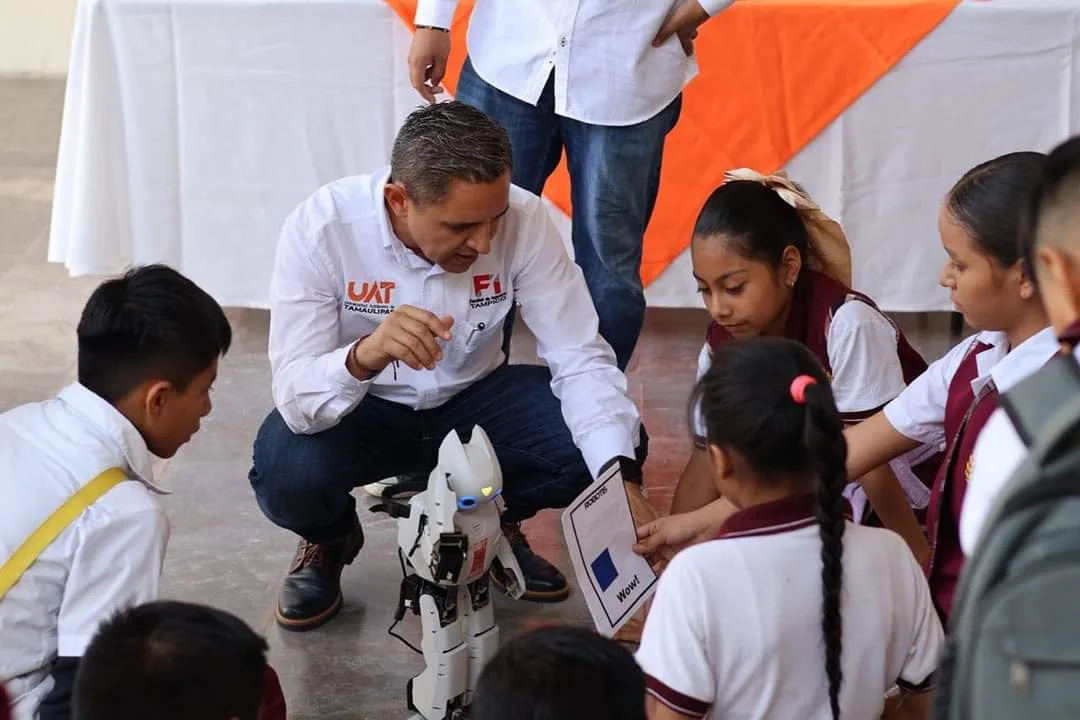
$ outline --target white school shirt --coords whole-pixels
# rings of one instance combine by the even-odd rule
[[[51,513],[79,489],[107,468],[120,467],[133,482],[120,482],[80,515],[41,555],[0,602],[0,680],[14,700],[14,720],[34,720],[40,701],[51,691],[50,663],[57,657],[81,657],[100,623],[124,608],[156,599],[169,529],[167,517],[155,502],[150,452],[138,431],[117,409],[80,384],[72,384],[52,400],[20,406],[0,415],[0,564],[6,561]]]
[[[651,44],[664,21],[681,0],[477,0],[470,17],[467,39],[469,56],[479,77],[501,91],[535,107],[553,71],[555,114],[592,125],[627,126],[651,119],[672,102],[697,71],[696,60],[687,57],[676,35],[656,49]],[[459,0],[418,0],[415,24],[449,29]],[[696,0],[712,16],[728,6],[735,0]]]
[[[935,362],[884,409],[885,417],[897,432],[921,443],[943,446],[947,441],[944,430],[945,411],[949,386],[960,365],[973,347],[979,342],[991,346],[979,352],[976,358],[977,376],[970,384],[976,396],[989,381],[993,381],[999,393],[1003,393],[1043,365],[1059,348],[1053,329],[1046,327],[1010,351],[1007,336],[1002,332],[980,332],[965,339],[943,357]]]
[[[961,513],[960,530],[961,547],[966,555],[970,556],[975,549],[989,515],[1002,491],[1028,452],[1028,448],[1020,437],[1004,409],[999,407],[991,414],[977,440],[972,453],[972,470]],[[1073,352],[1080,360],[1080,346]],[[1031,374],[1040,368],[1032,368]]]
[[[579,267],[569,259],[563,241],[538,196],[512,186],[508,208],[487,255],[481,255],[466,273],[449,273],[406,248],[391,230],[382,194],[390,169],[375,174],[344,178],[321,188],[290,215],[281,234],[272,281],[269,350],[275,403],[287,425],[296,433],[311,434],[333,427],[369,394],[419,410],[438,407],[503,364],[503,323],[516,301],[524,321],[536,337],[538,353],[552,370],[552,390],[561,403],[563,416],[594,477],[614,456],[634,457],[641,417],[628,394],[626,377],[616,366],[613,350],[598,332],[598,316]],[[433,370],[414,371],[402,363],[392,363],[373,379],[360,382],[346,370],[346,357],[357,340],[374,332],[386,315],[402,304],[453,317],[452,340],[443,344],[443,358]]]
[[[867,303],[852,299],[844,303],[835,312],[827,330],[826,345],[832,373],[831,386],[839,412],[842,416],[865,418],[868,413],[878,409],[898,396],[906,386],[898,352],[898,331],[888,318]],[[697,378],[699,382],[712,363],[712,349],[706,341],[698,357]],[[694,412],[694,433],[699,438],[706,437],[701,413]]]
[[[826,720],[831,718],[821,624],[821,543],[811,494],[741,510],[729,519],[719,539],[688,548],[676,556],[662,574],[636,657],[646,675],[648,693],[675,711],[693,718]],[[943,634],[923,572],[904,541],[892,531],[847,523],[845,527],[841,608],[842,636],[840,705],[842,718],[880,718],[886,692],[897,684],[912,690],[929,689],[943,643]]]
[[[906,386],[903,369],[898,352],[899,331],[887,317],[866,302],[851,298],[835,310],[827,330],[826,343],[829,365],[832,370],[831,387],[839,411],[845,420],[853,422],[864,419],[900,394]],[[936,447],[920,448],[890,463],[913,508],[924,508],[929,500],[929,491],[911,468],[936,451]],[[853,505],[855,518],[862,518],[868,503],[865,491],[859,483],[852,481],[844,493]],[[704,376],[712,362],[712,350],[707,341],[698,356],[697,373],[698,382]],[[700,409],[693,412],[694,435],[700,446],[706,433]]]

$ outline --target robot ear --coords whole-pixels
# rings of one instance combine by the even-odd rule
[[[470,440],[467,446],[470,450],[474,448],[494,457],[495,455],[493,446],[487,434],[480,425],[475,425],[472,430]]]
[[[501,492],[502,480],[501,468],[493,446],[488,436],[481,426],[475,425],[472,430],[470,440],[465,449],[473,469],[490,477]]]
[[[444,439],[439,448],[439,467],[454,474],[460,472],[469,467],[469,459],[465,448],[457,431],[451,430]]]

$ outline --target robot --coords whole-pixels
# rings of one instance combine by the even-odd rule
[[[470,704],[479,673],[499,648],[499,630],[495,623],[490,595],[489,568],[497,557],[507,580],[507,593],[518,599],[524,592],[523,574],[501,530],[500,517],[503,507],[501,470],[489,438],[480,426],[474,426],[469,443],[463,444],[456,431],[451,431],[440,445],[437,466],[430,472],[426,490],[412,497],[407,505],[389,503],[371,508],[398,518],[398,541],[404,576],[394,625],[409,611],[420,616],[423,636],[421,647],[426,669],[407,683],[407,706],[427,720],[458,720]]]

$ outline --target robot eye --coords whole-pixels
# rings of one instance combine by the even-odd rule
[[[477,502],[476,499],[470,496],[467,496],[458,498],[458,505],[459,509],[470,509],[476,506]]]

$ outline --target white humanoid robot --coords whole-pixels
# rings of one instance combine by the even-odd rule
[[[399,554],[406,572],[395,620],[400,621],[407,609],[421,616],[423,638],[421,645],[426,669],[407,683],[408,707],[428,720],[451,720],[461,717],[468,706],[480,672],[499,648],[499,630],[495,623],[490,595],[489,572],[492,561],[497,558],[507,579],[508,594],[520,598],[524,590],[521,570],[501,530],[500,517],[503,507],[501,470],[489,439],[483,429],[475,425],[469,442],[463,445],[457,431],[451,431],[440,445],[437,467],[430,473],[426,490],[412,497],[407,506],[391,503],[373,508],[398,517]]]

